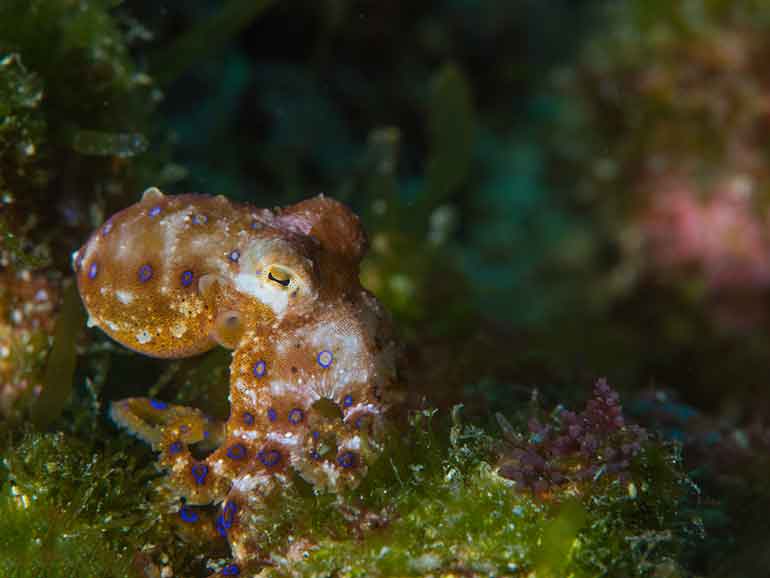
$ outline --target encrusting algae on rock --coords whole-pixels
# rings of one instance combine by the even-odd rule
[[[203,525],[203,513],[194,507],[221,502],[222,508],[211,531],[228,538],[236,563],[222,567],[221,575],[234,575],[260,561],[265,554],[249,529],[265,515],[265,497],[291,482],[295,473],[318,489],[335,492],[355,487],[383,448],[388,411],[398,402],[396,367],[397,350],[388,316],[374,296],[360,286],[357,273],[367,240],[356,216],[340,202],[319,196],[283,209],[268,210],[232,203],[222,196],[189,195],[167,196],[153,187],[145,192],[140,202],[110,217],[72,257],[79,289],[90,318],[89,322],[129,348],[151,356],[171,358],[198,354],[219,344],[234,350],[230,371],[230,417],[224,425],[207,418],[201,411],[148,398],[129,398],[112,404],[112,418],[160,451],[160,464],[169,471],[171,487],[184,500],[178,514],[185,523]],[[204,459],[194,457],[194,443],[219,447]]]

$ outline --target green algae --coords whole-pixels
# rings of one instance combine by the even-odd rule
[[[576,493],[574,489],[554,493],[546,501],[516,490],[513,483],[498,475],[491,463],[494,438],[475,427],[461,424],[456,410],[451,427],[432,410],[413,413],[407,432],[393,436],[386,454],[374,465],[361,486],[355,491],[340,495],[316,494],[301,483],[270,497],[266,507],[267,521],[255,529],[272,563],[262,571],[269,576],[420,576],[450,574],[509,576],[569,576],[587,578],[599,575],[630,578],[652,576],[665,566],[672,564],[693,520],[677,518],[686,483],[676,452],[656,444],[647,444],[635,467],[634,486],[616,481],[591,484]]]
[[[6,480],[0,493],[0,566],[3,576],[16,577],[48,576],[57,577],[80,575],[112,577],[133,576],[130,567],[133,553],[122,541],[136,523],[137,497],[142,495],[142,486],[148,479],[147,473],[140,476],[135,462],[120,454],[108,455],[92,452],[92,448],[63,433],[51,434],[28,433],[7,453],[2,463],[2,473]]]

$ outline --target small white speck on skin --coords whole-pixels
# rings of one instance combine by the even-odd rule
[[[125,305],[129,304],[134,300],[134,295],[132,292],[121,290],[116,290],[115,294],[118,301]]]
[[[288,388],[286,383],[278,380],[274,380],[270,382],[270,386],[271,394],[275,396],[280,396],[284,394]]]
[[[93,317],[94,316],[89,316],[89,317],[86,323],[87,327],[91,328],[94,327],[98,327],[98,320]]]
[[[176,338],[180,338],[186,333],[187,329],[186,324],[180,322],[172,326],[171,331],[172,336]]]
[[[360,450],[361,446],[361,440],[359,436],[354,436],[340,445],[340,449],[341,448],[352,450]]]
[[[105,320],[104,323],[109,329],[113,331],[117,331],[119,330],[119,326],[115,323],[109,320]]]
[[[148,343],[152,340],[152,336],[147,330],[143,330],[136,334],[136,339],[140,344],[144,344]]]
[[[176,460],[172,466],[172,470],[175,474],[183,471],[189,468],[190,464],[190,460],[185,456],[181,458]]]
[[[238,379],[235,384],[237,390],[246,397],[247,397],[253,406],[256,406],[257,400],[255,392],[252,388],[248,387],[244,381],[240,379]]]
[[[300,442],[299,438],[291,432],[284,434],[277,432],[269,432],[267,436],[267,440],[271,442],[279,444],[284,447],[289,446],[298,446]]]

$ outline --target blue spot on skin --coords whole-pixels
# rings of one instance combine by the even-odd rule
[[[320,432],[316,431],[313,431],[312,434],[313,439],[317,440],[320,436]]]
[[[265,376],[266,372],[266,362],[263,360],[259,360],[254,364],[253,369],[253,373],[256,378],[260,379]]]
[[[327,350],[322,350],[324,351],[319,352],[317,356],[317,361],[320,366],[324,368],[330,367],[333,361],[333,353]]]
[[[259,223],[256,221],[252,221],[251,226],[252,229],[255,230],[259,228],[260,228],[260,223]]]
[[[88,278],[92,280],[95,279],[98,273],[98,266],[96,262],[94,262],[90,265],[88,273]]]
[[[227,536],[227,528],[225,528],[222,514],[217,516],[215,523],[215,527],[219,535],[226,538]]]
[[[277,465],[281,460],[281,454],[278,450],[272,449],[266,451],[264,450],[260,451],[258,455],[259,460],[267,467],[271,467]]]
[[[150,264],[145,264],[140,267],[138,271],[138,278],[140,282],[144,283],[151,279],[153,275],[153,270]]]
[[[150,405],[154,408],[160,410],[164,410],[168,408],[168,404],[167,403],[160,400],[155,399],[151,399],[150,401]]]
[[[241,574],[238,566],[234,564],[231,564],[224,567],[220,573],[224,576],[235,576]]]
[[[298,408],[294,408],[289,412],[288,417],[289,422],[295,425],[299,424],[304,419],[304,414],[302,410]]]
[[[198,485],[204,484],[206,477],[208,473],[208,466],[201,463],[196,463],[191,468],[191,473],[195,480]]]
[[[208,217],[205,215],[199,214],[195,214],[197,215],[194,215],[192,220],[193,224],[199,225],[206,224],[208,221]]]
[[[240,251],[236,249],[232,251],[231,251],[228,256],[231,261],[234,262],[238,262],[238,261],[240,257]]]
[[[221,536],[225,537],[227,536],[227,532],[232,526],[235,521],[235,515],[237,511],[237,505],[231,501],[226,503],[221,514],[216,519],[215,526],[217,531]]]
[[[155,206],[149,210],[148,215],[153,218],[158,215],[161,211],[161,207],[159,206]]]
[[[235,444],[231,446],[227,449],[227,456],[232,459],[239,460],[243,459],[246,455],[246,449],[244,445],[239,443],[240,444]]]
[[[181,276],[181,284],[185,287],[186,287],[190,286],[193,281],[194,277],[194,276],[193,272],[188,270],[189,271],[184,271]]]
[[[251,413],[247,412],[244,412],[242,417],[244,425],[249,425],[249,426],[254,424],[254,417]]]
[[[102,235],[105,236],[112,230],[113,224],[110,220],[103,226],[102,231]]]
[[[277,417],[277,414],[274,408],[269,408],[267,411],[267,415],[268,419],[272,422],[276,421]]]
[[[343,453],[339,455],[337,461],[340,466],[344,468],[348,468],[352,467],[356,465],[356,454],[348,451]]]
[[[310,457],[315,460],[320,460],[321,458],[320,454],[314,449],[310,451]]]
[[[186,506],[182,506],[179,511],[180,518],[185,522],[190,523],[196,523],[199,519],[198,513]]]
[[[237,511],[237,507],[235,502],[230,501],[225,504],[223,511],[223,523],[226,528],[230,528],[235,520],[235,515]]]
[[[210,432],[207,430],[206,429],[203,433],[203,435],[204,439],[208,439],[210,435]]]
[[[174,441],[169,447],[169,454],[173,455],[177,454],[181,452],[183,448],[182,442],[180,441]]]
[[[349,407],[353,405],[353,399],[351,395],[346,395],[343,399],[343,407]]]

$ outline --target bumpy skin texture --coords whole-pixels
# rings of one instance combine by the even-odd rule
[[[233,203],[221,196],[189,195],[167,196],[153,188],[145,192],[141,201],[111,217],[72,258],[80,292],[93,324],[122,344],[147,355],[172,358],[199,354],[219,343],[234,350],[230,371],[230,416],[225,424],[214,423],[198,410],[138,397],[113,403],[112,418],[160,451],[160,464],[169,471],[171,485],[186,502],[179,514],[186,523],[199,523],[195,505],[223,503],[215,529],[229,539],[237,565],[222,571],[234,573],[262,554],[249,528],[258,524],[265,496],[290,481],[293,470],[321,490],[335,491],[354,487],[381,449],[386,413],[395,401],[395,346],[387,315],[375,298],[359,285],[358,270],[367,242],[357,217],[343,205],[322,195],[283,209],[267,210]],[[196,460],[187,447],[206,440],[220,446],[204,460]]]

